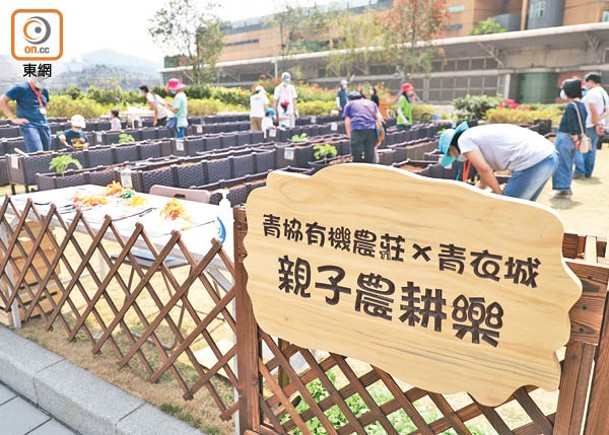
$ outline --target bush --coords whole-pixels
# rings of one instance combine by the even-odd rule
[[[129,104],[145,104],[146,102],[145,98],[140,95],[138,91],[132,90],[126,91],[119,87],[116,87],[112,89],[101,89],[91,85],[86,92],[86,97],[104,105]],[[74,95],[75,91],[73,89],[70,95]]]
[[[324,115],[329,115],[332,110],[336,109],[336,103],[332,101],[333,102],[323,101],[310,101],[306,102],[299,102],[297,107],[300,116],[313,115],[317,116]]]
[[[435,115],[438,111],[436,107],[430,104],[414,104],[413,109],[413,119],[420,120],[429,121],[429,115]]]
[[[223,106],[221,102],[217,100],[207,99],[188,99],[188,112],[189,116],[205,116],[214,115],[222,111]]]
[[[249,90],[245,90],[240,88],[235,88],[213,87],[211,91],[211,98],[216,99],[224,103],[235,105],[241,105],[245,107],[249,107],[250,97],[252,94]]]
[[[192,85],[187,87],[184,91],[188,98],[197,99],[207,99],[211,98],[212,93],[211,86],[207,85]],[[150,91],[164,98],[169,97],[169,93],[165,91],[165,86],[156,86]]]
[[[212,97],[212,90],[211,86],[207,85],[194,85],[186,88],[184,92],[186,93],[187,97],[195,99],[208,99]]]
[[[82,90],[78,86],[74,85],[69,85],[61,94],[70,96],[73,100],[79,99],[84,97],[85,96]]]
[[[49,103],[49,111],[48,116],[55,117],[65,117],[69,118],[76,114],[80,114],[86,119],[92,119],[108,113],[113,107],[113,105],[105,105],[88,98],[74,99],[67,95],[51,95]]]
[[[215,99],[188,99],[188,112],[189,116],[205,116],[214,115],[223,112],[240,112],[249,111],[244,107],[231,104],[227,104]]]
[[[487,113],[487,122],[492,123],[506,123],[520,125],[533,125],[535,120],[540,119],[551,119],[553,125],[558,125],[562,116],[563,110],[557,105],[550,105],[550,106],[533,110],[526,106],[521,106],[517,109],[499,108],[490,109]]]
[[[321,101],[326,102],[335,102],[338,88],[334,89],[321,88],[316,84],[303,84],[296,84],[295,87],[299,102],[317,102]]]
[[[245,90],[241,88],[235,88],[215,87],[207,85],[193,85],[188,87],[183,91],[189,99],[200,100],[217,100],[218,102],[233,105],[249,106],[249,100],[251,93],[249,90]],[[162,86],[157,86],[152,89],[153,93],[165,98],[169,95]]]
[[[489,109],[495,108],[502,103],[502,97],[498,95],[496,96],[479,95],[475,96],[467,95],[466,97],[458,98],[453,101],[453,105],[456,110],[456,115],[459,120],[480,120],[485,119],[486,113]]]
[[[163,86],[155,86],[151,89],[149,89],[152,93],[161,96],[162,98],[166,98],[169,94],[165,91],[165,87]]]

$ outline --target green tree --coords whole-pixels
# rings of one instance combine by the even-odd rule
[[[475,28],[470,31],[469,35],[471,36],[489,34],[502,33],[508,30],[500,24],[495,21],[493,17],[490,17],[486,19],[479,22]]]
[[[70,98],[74,100],[79,99],[84,97],[84,94],[81,89],[77,86],[73,84],[71,84],[65,89],[63,93],[69,96],[70,96]]]
[[[216,13],[219,4],[211,0],[205,1],[200,10],[194,0],[170,0],[167,7],[159,9],[149,21],[149,26],[148,30],[155,42],[159,43],[171,54],[183,56],[188,66],[192,66],[192,71],[186,74],[194,84],[201,84],[213,81],[216,77],[215,65],[223,49],[223,43],[222,23]]]
[[[287,0],[272,17],[268,24],[272,27],[277,27],[279,32],[280,44],[280,50],[279,54],[281,62],[280,69],[284,69],[287,58],[291,55],[297,53],[295,41],[299,40],[296,36],[300,31],[299,27],[304,19],[304,9],[288,0]]]
[[[431,41],[438,37],[447,22],[448,18],[445,12],[446,0],[394,0],[392,9],[384,14],[379,15],[378,26],[382,30],[384,54],[387,61],[395,65],[396,71],[405,82],[411,74],[418,73],[430,74],[433,60],[442,53]]]
[[[351,82],[354,78],[358,65],[367,65],[377,53],[371,47],[375,45],[379,36],[377,28],[368,15],[345,15],[334,17],[332,28],[334,32],[333,37],[333,49],[330,53],[327,64],[327,72],[333,76],[345,76]]]
[[[301,7],[295,2],[291,0],[286,0],[279,8],[266,25],[278,29],[281,47],[279,54],[282,68],[284,68],[286,60],[293,54],[321,51],[332,48],[332,38],[327,36],[331,34],[333,24],[338,14],[334,9],[326,9],[322,10],[318,7],[305,8]]]

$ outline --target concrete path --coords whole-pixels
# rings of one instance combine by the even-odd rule
[[[155,407],[76,366],[65,359],[16,334],[4,326],[0,326],[0,435],[34,434],[39,435],[58,435],[78,433],[85,435],[201,435],[200,431],[162,412]],[[68,430],[59,421],[73,430]]]
[[[77,433],[68,429],[62,424],[11,390],[0,382],[0,432],[4,435],[71,435]]]

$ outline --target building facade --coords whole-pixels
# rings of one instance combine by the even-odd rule
[[[442,38],[433,42],[444,51],[444,58],[436,61],[429,77],[413,75],[412,81],[423,101],[443,104],[468,94],[502,95],[525,103],[546,103],[555,101],[559,84],[564,78],[594,70],[602,72],[609,70],[609,3],[602,0],[447,0],[448,23]],[[322,51],[292,55],[287,58],[278,58],[282,45],[279,29],[271,25],[272,17],[262,17],[233,23],[226,33],[225,48],[218,64],[218,83],[227,86],[249,86],[262,75],[275,76],[283,70],[298,70],[302,79],[326,86],[335,86],[343,77],[327,77],[326,65],[330,52]],[[400,82],[393,66],[379,62],[361,66],[354,81],[364,83],[383,83],[391,89],[398,90]],[[370,2],[348,5],[350,12],[372,14],[391,8],[391,0],[371,0]],[[510,31],[489,35],[467,36],[481,21],[492,17]],[[183,73],[186,67],[176,67],[174,62],[162,70],[165,79]]]

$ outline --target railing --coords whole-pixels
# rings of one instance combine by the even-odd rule
[[[230,363],[237,353],[233,338],[236,333],[236,322],[233,313],[235,289],[217,281],[232,283],[234,271],[232,262],[218,240],[213,240],[209,252],[196,260],[186,247],[179,231],[173,231],[167,242],[159,248],[152,241],[141,224],[136,224],[133,233],[125,237],[108,216],[100,225],[91,225],[79,210],[68,222],[54,204],[43,217],[29,199],[23,208],[18,206],[7,196],[0,208],[0,225],[3,235],[0,245],[0,280],[3,284],[0,293],[0,305],[6,310],[14,308],[6,320],[15,325],[41,315],[48,329],[61,325],[66,331],[68,340],[74,340],[80,333],[87,337],[95,354],[103,348],[112,349],[121,367],[136,359],[145,369],[151,382],[156,382],[166,372],[170,372],[181,388],[185,399],[189,399],[201,389],[206,388],[217,404],[224,418],[229,419],[237,406],[232,397],[222,397],[210,381],[220,371],[234,385],[240,383]],[[224,334],[234,343],[229,349],[221,350],[212,334],[220,325],[225,328]],[[197,358],[196,351],[210,347],[217,361],[210,367],[204,367]],[[150,259],[143,261],[132,252],[138,246],[150,251]],[[223,274],[223,280],[215,280],[212,275]],[[180,268],[174,267],[179,258]]]
[[[443,395],[408,386],[377,368],[345,356],[304,349],[270,336],[258,328],[246,289],[247,276],[242,263],[247,254],[242,243],[248,229],[244,208],[235,209],[235,266],[216,240],[207,254],[197,259],[188,251],[179,232],[174,232],[163,246],[153,244],[144,227],[138,224],[128,237],[121,235],[109,217],[99,226],[92,226],[79,211],[68,223],[54,205],[43,217],[30,201],[20,210],[8,196],[0,208],[0,226],[3,232],[0,244],[0,306],[21,314],[20,320],[27,321],[33,316],[42,316],[48,329],[61,325],[70,340],[84,334],[94,352],[111,348],[121,366],[136,361],[143,366],[152,383],[168,372],[176,379],[186,400],[204,389],[214,399],[223,420],[238,412],[241,432],[278,433],[311,432],[314,427],[329,433],[363,433],[367,430],[390,433],[440,433],[451,429],[460,434],[497,432],[503,434],[573,433],[600,434],[609,426],[606,404],[609,398],[609,319],[606,302],[609,275],[607,241],[565,233],[562,255],[583,284],[583,295],[571,311],[572,335],[561,360],[562,374],[559,393],[544,393],[531,385],[517,390],[502,407],[485,407],[465,394]],[[238,393],[238,400],[218,392],[212,382],[220,371]],[[144,267],[133,254],[134,246],[146,247],[153,255]],[[216,361],[204,366],[195,355],[202,347],[209,347]],[[217,323],[222,324],[232,345],[223,348],[216,333]],[[182,268],[173,267],[171,256],[185,260]],[[233,286],[219,285],[218,270]],[[203,307],[196,300],[203,294],[209,302]],[[158,278],[163,278],[169,291],[163,290]],[[236,372],[230,363],[235,359],[239,362]],[[126,277],[133,272],[133,283]]]

